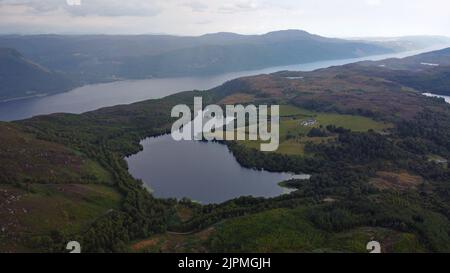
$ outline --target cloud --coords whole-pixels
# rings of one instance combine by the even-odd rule
[[[71,6],[78,6],[82,4],[82,1],[80,0],[66,0],[67,4]]]
[[[246,12],[253,11],[259,8],[260,8],[260,4],[257,1],[253,0],[240,0],[236,1],[230,1],[223,5],[219,7],[218,11],[224,13],[231,13]]]
[[[54,12],[63,11],[73,16],[87,16],[91,15],[102,16],[153,16],[158,14],[162,11],[159,5],[159,1],[126,0],[0,0],[0,6],[23,6],[29,8],[31,12],[40,14],[48,12]]]
[[[226,31],[248,34],[263,33],[270,31],[284,29],[303,29],[313,33],[329,36],[349,37],[362,36],[391,36],[425,34],[437,34],[450,35],[450,1],[446,0],[287,0],[140,0],[82,0],[80,5],[67,5],[68,1],[72,3],[80,0],[0,0],[0,33],[22,33],[26,34],[45,33],[64,33],[79,34],[88,33],[123,34],[168,33],[180,35],[200,35],[206,33]]]
[[[195,24],[200,25],[207,25],[212,23],[214,21],[210,20],[203,20],[199,21],[196,21]]]
[[[208,5],[204,3],[197,1],[192,1],[185,3],[184,6],[189,8],[194,12],[204,12],[208,10]]]

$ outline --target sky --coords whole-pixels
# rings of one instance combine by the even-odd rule
[[[331,37],[368,37],[418,35],[443,35],[450,36],[450,0],[444,0],[48,0],[47,0],[0,0],[0,34],[41,34],[45,33],[66,34],[154,34],[199,35],[218,32],[232,32],[244,34],[261,34],[276,30],[293,29],[301,29],[313,33]]]

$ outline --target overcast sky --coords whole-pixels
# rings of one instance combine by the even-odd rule
[[[74,33],[136,34],[159,33],[186,35],[197,35],[222,31],[246,34],[259,34],[275,30],[290,29],[301,29],[321,35],[339,37],[374,36],[396,36],[421,34],[450,36],[450,0],[225,0],[221,1],[217,0],[0,0],[0,33]]]

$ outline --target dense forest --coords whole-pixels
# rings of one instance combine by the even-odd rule
[[[429,153],[448,158],[449,154],[450,115],[448,111],[420,113],[417,117],[407,122],[400,122],[387,136],[374,132],[359,133],[332,126],[320,129],[323,134],[336,136],[335,141],[324,144],[307,144],[306,151],[314,156],[304,157],[262,152],[242,147],[237,141],[225,143],[241,165],[250,168],[312,174],[310,181],[296,180],[286,182],[286,186],[297,189],[293,193],[270,199],[244,197],[221,204],[204,206],[185,200],[180,201],[155,199],[142,187],[142,183],[133,179],[127,171],[127,167],[122,158],[139,150],[139,140],[146,136],[157,135],[167,132],[170,121],[151,118],[144,129],[138,115],[129,118],[127,122],[117,122],[109,116],[112,110],[106,109],[99,113],[92,113],[84,117],[66,115],[42,117],[20,123],[28,129],[38,134],[42,138],[64,143],[89,154],[114,174],[115,183],[123,195],[122,209],[111,213],[98,220],[78,238],[89,252],[125,251],[127,244],[136,239],[167,231],[188,232],[200,230],[223,220],[277,208],[293,208],[308,204],[310,220],[319,228],[333,233],[361,226],[385,227],[417,234],[430,251],[448,251],[450,244],[449,236],[450,226],[450,170],[441,164],[427,159]],[[425,181],[416,189],[408,188],[400,190],[394,188],[378,189],[371,181],[379,171],[396,172],[400,170],[423,177]],[[59,251],[67,240],[64,234],[55,232],[44,238],[34,238],[33,242],[38,249]],[[192,94],[188,93],[168,99],[168,103],[146,102],[152,118],[168,110],[168,106],[180,99],[190,98]],[[181,223],[171,221],[175,212],[175,207],[180,205],[192,208],[195,213],[190,221]],[[340,202],[331,204],[323,204],[321,200],[331,196]],[[99,133],[95,128],[106,121],[110,128]],[[207,101],[216,97],[204,94]],[[121,110],[114,110],[116,116],[121,116]],[[135,133],[130,134],[131,127]]]
[[[337,76],[333,67],[331,71],[319,71],[308,80],[295,82],[286,79],[284,74],[254,77],[230,82],[214,90],[186,92],[160,99],[102,109],[80,115],[58,114],[37,117],[13,123],[16,128],[41,140],[65,146],[96,162],[110,174],[114,186],[122,196],[120,208],[105,214],[77,234],[53,231],[48,234],[26,238],[27,244],[37,251],[62,252],[69,238],[80,240],[86,252],[114,252],[127,251],[131,242],[168,231],[175,232],[189,232],[198,231],[229,219],[276,209],[305,208],[307,219],[318,229],[331,234],[359,227],[381,227],[415,234],[427,251],[450,252],[450,170],[447,162],[435,158],[450,159],[450,107],[443,100],[428,98],[376,77],[369,78],[365,75],[342,76],[349,72],[345,69]],[[305,156],[278,153],[265,153],[244,146],[238,142],[224,142],[242,166],[255,169],[312,174],[311,179],[285,181],[283,185],[296,190],[291,193],[270,199],[243,197],[220,204],[201,205],[186,199],[180,200],[154,198],[144,187],[142,183],[131,176],[124,158],[143,149],[138,143],[144,138],[168,133],[174,120],[170,116],[171,107],[180,103],[192,105],[194,96],[202,96],[205,104],[221,103],[242,90],[252,94],[256,103],[282,104],[287,100],[302,107],[307,106],[318,111],[366,116],[394,124],[385,132],[371,130],[359,132],[331,125],[309,130],[310,137],[331,139],[325,142],[309,142],[305,147]],[[176,210],[180,207],[189,208],[194,214],[187,222],[176,219]],[[11,181],[17,186],[27,189],[27,183],[40,183],[36,181]],[[220,242],[209,245],[209,251],[222,251]],[[308,93],[303,89],[314,85],[316,89]],[[317,103],[308,104],[313,98]],[[404,98],[397,101],[389,98]]]

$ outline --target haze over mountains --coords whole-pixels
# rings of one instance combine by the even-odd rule
[[[63,74],[51,71],[25,58],[17,51],[13,49],[4,48],[0,48],[0,100],[4,100],[10,98],[29,97],[44,93],[53,93],[66,91],[76,86],[76,83]]]
[[[0,48],[5,48],[0,65],[4,66],[1,80],[0,99],[24,97],[43,93],[48,94],[66,91],[68,88],[85,84],[111,81],[123,79],[140,79],[156,77],[192,76],[207,75],[277,66],[328,60],[349,58],[388,53],[425,47],[446,42],[444,37],[403,39],[401,43],[393,43],[393,41],[355,41],[322,37],[299,30],[287,30],[268,33],[264,35],[242,35],[231,33],[222,33],[208,34],[197,37],[185,37],[165,35],[139,35],[135,36],[117,35],[85,35],[75,36],[53,35],[33,35],[29,36],[13,35],[0,36]]]
[[[365,37],[355,38],[355,41],[366,41],[377,44],[381,45],[401,51],[404,50],[416,50],[422,48],[428,48],[433,47],[437,45],[450,45],[450,38],[445,36],[427,35],[420,36],[414,36],[392,37]]]
[[[0,253],[185,253],[169,262],[148,255],[150,262],[182,271],[192,269],[211,271],[222,266],[220,258],[231,269],[275,269],[283,257],[271,257],[270,253],[450,253],[450,1],[440,0],[300,0],[150,0],[0,0]],[[176,141],[171,134],[179,124],[184,134],[202,129],[201,139],[189,141]],[[257,259],[226,259],[237,253],[254,253]],[[215,253],[218,259],[197,258],[199,253]],[[298,267],[298,260],[288,257],[292,267]]]
[[[449,96],[450,92],[450,48],[434,51],[421,54],[401,59],[394,58],[375,62],[370,61],[347,65],[350,67],[359,67],[360,72],[365,71],[366,74],[375,75],[379,76],[412,88],[426,92]]]
[[[185,92],[159,99],[105,108],[81,114],[51,114],[9,123],[0,123],[0,177],[0,200],[13,195],[15,202],[4,202],[0,226],[7,227],[0,238],[0,252],[34,251],[39,252],[62,252],[69,238],[79,238],[86,252],[124,252],[135,242],[175,232],[194,234],[199,230],[204,240],[200,248],[190,247],[186,252],[242,252],[241,242],[248,246],[247,252],[277,252],[281,250],[296,252],[317,252],[324,249],[334,252],[361,252],[375,232],[380,232],[382,245],[395,245],[385,252],[448,252],[450,248],[450,171],[447,161],[450,157],[450,107],[441,99],[422,96],[423,89],[411,87],[407,81],[403,84],[401,74],[411,70],[418,79],[432,75],[437,64],[443,68],[450,63],[450,48],[402,59],[392,59],[376,62],[363,62],[306,72],[285,71],[236,79],[211,90]],[[124,158],[141,150],[140,140],[169,133],[174,120],[170,114],[174,105],[193,103],[194,96],[202,96],[205,104],[247,103],[256,105],[279,104],[285,109],[281,120],[281,144],[290,149],[273,153],[261,153],[246,142],[225,142],[242,167],[275,171],[312,174],[310,181],[298,180],[286,181],[296,192],[269,199],[245,197],[210,206],[155,198],[131,176]],[[191,219],[174,221],[180,206],[193,207]],[[313,117],[322,123],[313,127],[303,127],[300,122]],[[152,251],[180,251],[178,235],[173,249],[151,248]],[[305,242],[303,233],[316,238],[337,238]],[[318,119],[324,112],[330,125]],[[205,227],[212,232],[203,237]],[[168,166],[166,171],[173,171],[173,166]],[[268,235],[276,240],[266,240]],[[46,218],[48,222],[35,220]]]
[[[48,35],[26,36],[4,36],[0,38],[0,47],[14,48],[32,60],[50,69],[66,72],[85,81],[92,82],[113,80],[119,78],[141,78],[211,74],[289,64],[341,58],[346,58],[391,52],[392,50],[383,46],[351,41],[325,38],[302,31],[290,30],[269,33],[265,35],[241,35],[230,33],[209,34],[197,37],[182,37],[163,35],[122,36],[106,36],[102,35],[84,36],[66,36]]]

